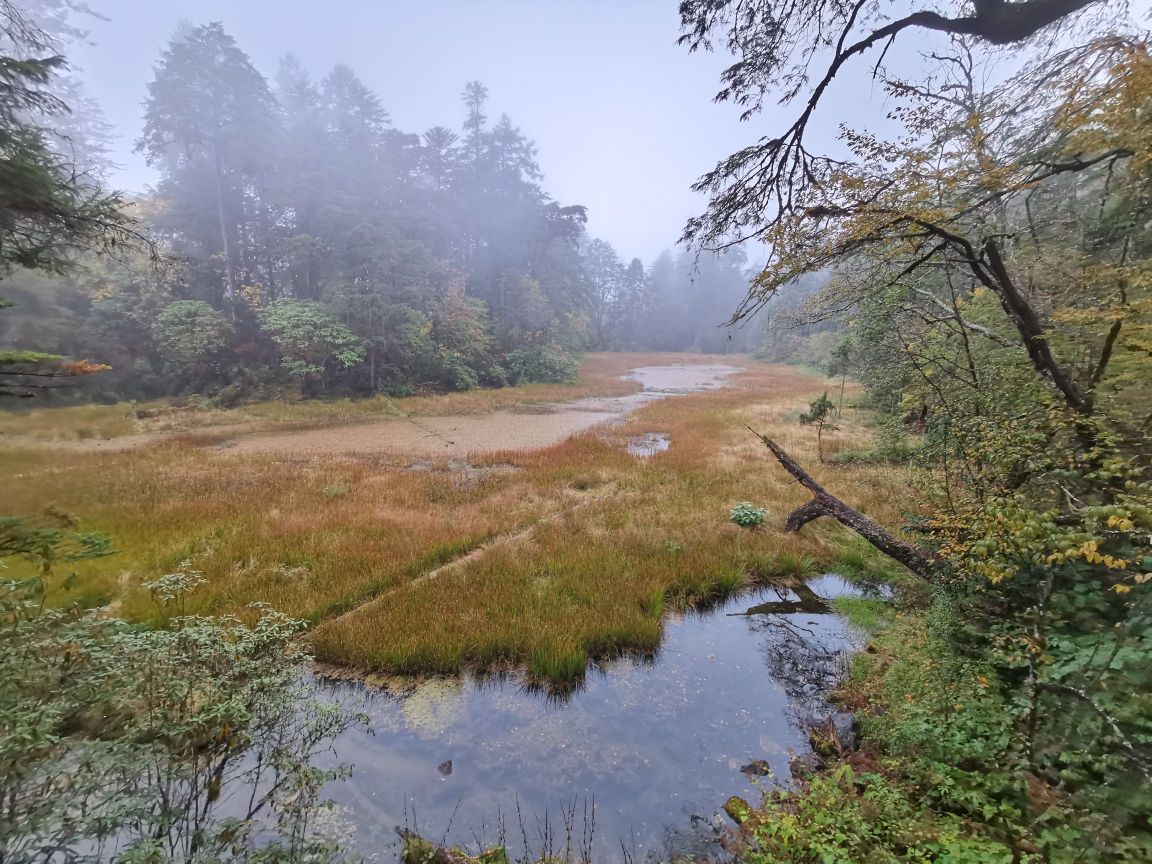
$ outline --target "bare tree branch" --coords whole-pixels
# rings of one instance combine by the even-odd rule
[[[857,533],[881,552],[897,561],[922,578],[929,579],[945,566],[942,560],[919,549],[892,534],[870,518],[850,507],[825,489],[801,467],[772,439],[748,426],[749,430],[760,439],[780,463],[802,486],[813,494],[813,499],[790,514],[786,521],[786,530],[795,532],[808,523],[823,516],[829,516]]]

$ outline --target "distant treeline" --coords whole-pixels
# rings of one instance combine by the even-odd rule
[[[535,146],[506,115],[490,120],[487,88],[476,80],[463,87],[461,127],[436,126],[417,135],[395,129],[381,100],[345,65],[316,81],[294,56],[287,56],[269,81],[218,23],[181,27],[158,58],[137,148],[161,175],[155,190],[134,202],[143,233],[155,242],[161,264],[143,251],[89,262],[85,269],[58,276],[23,271],[6,280],[5,295],[17,304],[0,319],[0,342],[107,364],[112,370],[84,381],[80,398],[146,398],[197,392],[227,400],[274,394],[400,394],[572,377],[575,353],[584,350],[661,350],[721,352],[754,348],[753,328],[721,328],[748,289],[745,254],[738,249],[722,255],[661,255],[647,268],[638,258],[626,263],[609,243],[587,236],[585,207],[553,201],[544,189]],[[88,99],[72,113],[69,144],[106,132]],[[82,150],[99,170],[100,144],[88,141]]]

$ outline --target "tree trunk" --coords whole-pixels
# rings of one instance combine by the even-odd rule
[[[772,439],[748,427],[768,448],[779,462],[802,486],[813,494],[813,499],[787,516],[785,527],[790,532],[795,532],[808,523],[823,516],[829,516],[857,533],[882,553],[897,561],[922,578],[929,579],[945,566],[941,559],[917,548],[892,534],[870,518],[850,507],[827,491],[803,469]]]
[[[222,165],[218,144],[213,146],[218,220],[225,266],[225,295],[229,302],[232,321],[236,320],[235,287],[235,279],[225,213],[223,188]]]
[[[375,342],[373,326],[373,310],[369,306],[368,313],[369,354],[370,376],[370,391],[372,395],[376,395],[376,371]]]
[[[999,297],[1003,309],[1018,331],[1035,369],[1054,383],[1070,408],[1081,416],[1092,416],[1094,406],[1091,396],[1080,388],[1065,368],[1055,360],[1051,353],[1044,326],[1036,312],[1016,286],[1007,270],[998,247],[994,240],[990,239],[984,242],[984,251],[989,263],[989,268],[999,285],[993,287]]]

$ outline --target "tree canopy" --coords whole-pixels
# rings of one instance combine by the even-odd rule
[[[0,159],[0,280],[20,269],[61,274],[72,267],[79,253],[92,250],[104,252],[131,245],[140,240],[119,196],[107,192],[62,151],[48,129],[53,120],[68,112],[68,106],[50,90],[53,80],[67,66],[49,35],[32,21],[14,4],[5,0],[0,3],[0,146],[5,158]],[[16,348],[0,351],[0,396],[29,396],[73,375],[100,370],[100,365],[79,361],[60,363],[53,353]],[[0,296],[0,310],[12,304]]]
[[[952,3],[958,12],[950,17],[933,8],[915,9],[892,7],[874,0],[791,0],[782,4],[768,0],[682,0],[680,7],[682,34],[679,41],[691,51],[710,50],[719,44],[738,59],[722,73],[722,88],[714,98],[742,106],[744,120],[761,111],[769,95],[796,113],[793,120],[779,133],[766,136],[726,158],[696,182],[694,188],[711,196],[706,214],[689,220],[683,239],[710,248],[755,236],[782,217],[807,208],[809,192],[820,187],[837,168],[838,160],[812,150],[806,139],[807,129],[827,90],[843,68],[878,46],[882,49],[872,73],[877,73],[889,46],[912,29],[930,30],[997,46],[1024,42],[1094,6],[1104,9],[1099,0],[978,0],[974,3]]]

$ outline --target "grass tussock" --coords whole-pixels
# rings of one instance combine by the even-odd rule
[[[539,680],[572,680],[597,658],[658,648],[663,611],[720,597],[752,582],[802,578],[841,556],[843,529],[817,522],[795,536],[780,532],[783,517],[806,497],[743,425],[766,430],[843,498],[889,526],[902,520],[889,492],[906,480],[900,467],[818,465],[814,432],[795,419],[824,383],[799,371],[740,361],[747,368],[729,388],[650,403],[621,425],[597,428],[545,450],[474,455],[472,471],[440,463],[409,471],[405,460],[239,454],[206,447],[193,436],[163,436],[157,443],[115,453],[30,447],[0,451],[7,513],[33,513],[51,505],[79,516],[86,528],[112,535],[120,554],[84,564],[70,588],[57,590],[52,602],[113,603],[128,617],[145,620],[153,607],[139,583],[186,561],[207,575],[202,610],[242,612],[256,601],[316,622],[311,638],[321,659],[383,671],[432,673],[520,665]],[[586,359],[582,386],[526,393],[453,394],[405,411],[490,410],[500,399],[541,397],[542,402],[633,386],[614,379],[636,365],[684,361],[683,357],[599,355]],[[627,455],[627,438],[648,432],[668,433],[673,446],[646,460]],[[728,522],[729,508],[745,499],[769,510],[765,527],[749,531]],[[846,414],[827,446],[864,447],[869,432]]]

